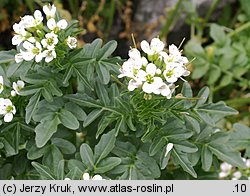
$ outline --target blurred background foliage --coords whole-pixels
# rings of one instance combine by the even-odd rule
[[[192,0],[158,0],[154,1],[140,0],[135,1],[131,0],[56,0],[52,1],[26,0],[0,0],[0,50],[5,50],[14,48],[11,44],[11,39],[13,35],[12,25],[20,20],[20,16],[31,13],[36,9],[41,9],[44,4],[49,3],[54,3],[57,7],[61,15],[68,20],[78,19],[80,28],[84,29],[78,38],[80,47],[98,37],[102,38],[105,42],[114,39],[118,41],[118,47],[116,54],[126,58],[126,52],[132,43],[131,37],[131,33],[133,33],[138,43],[144,39],[148,40],[157,35],[164,39],[169,43],[180,44],[182,39],[185,38],[183,45],[185,55],[191,59],[196,58],[188,67],[193,72],[189,80],[193,88],[196,92],[204,86],[208,85],[211,91],[210,101],[224,100],[230,106],[239,110],[239,115],[228,120],[225,124],[226,128],[230,129],[233,123],[239,121],[249,126],[250,122],[250,26],[250,0],[204,0],[200,1]],[[145,12],[141,11],[143,8]]]

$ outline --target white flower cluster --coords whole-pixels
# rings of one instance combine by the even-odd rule
[[[24,61],[22,60],[29,61],[35,59],[36,62],[40,62],[41,60],[45,58],[45,62],[49,62],[53,60],[57,56],[56,51],[56,45],[61,42],[58,37],[61,30],[66,29],[68,25],[67,20],[63,19],[56,21],[56,8],[54,5],[50,6],[50,5],[43,6],[43,11],[47,18],[47,22],[44,27],[43,20],[43,16],[40,10],[36,10],[33,15],[26,15],[22,17],[20,22],[13,25],[13,27],[15,34],[11,41],[13,45],[21,46],[20,53],[15,55],[15,61],[18,63]],[[71,50],[77,46],[77,40],[73,37],[69,36],[64,42]]]
[[[242,170],[244,169],[238,170],[238,169],[233,167],[231,164],[225,162],[221,163],[220,167],[221,171],[219,174],[219,178],[223,179],[228,178],[234,180],[238,180],[243,176],[247,177],[249,181],[250,179],[250,159],[247,159],[243,158],[243,162],[244,161],[246,165],[246,169]]]
[[[2,76],[0,76],[0,115],[3,116],[4,116],[4,122],[11,122],[16,112],[16,109],[11,100],[4,94],[3,90],[4,92],[4,81]],[[19,80],[17,82],[13,82],[12,86],[13,88],[10,93],[12,97],[13,97],[20,94],[20,91],[24,86],[25,85],[23,81]]]
[[[169,46],[168,52],[164,51],[165,45],[159,38],[153,38],[150,43],[150,44],[145,40],[141,42],[141,49],[147,54],[147,58],[141,55],[141,53],[135,48],[131,49],[128,54],[130,58],[125,62],[124,62],[120,71],[121,73],[118,77],[120,78],[125,77],[129,78],[128,90],[132,91],[138,88],[142,88],[143,92],[147,94],[151,94],[152,93],[158,95],[160,94],[170,99],[175,88],[174,84],[179,78],[183,79],[182,77],[190,74],[186,67],[188,60],[186,57],[182,56],[181,51],[173,44]]]

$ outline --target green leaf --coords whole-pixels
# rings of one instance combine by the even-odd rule
[[[213,159],[213,155],[212,153],[206,145],[205,144],[202,148],[201,155],[202,169],[205,171],[209,171],[211,167]]]
[[[186,123],[187,128],[188,128],[196,132],[196,133],[200,133],[200,125],[198,121],[194,118],[193,117],[188,115],[184,115]]]
[[[52,136],[57,130],[57,126],[61,123],[60,122],[57,116],[53,116],[55,117],[52,119],[42,121],[41,123],[36,126],[35,130],[36,136],[35,138],[37,147],[43,147],[49,140]]]
[[[197,178],[197,175],[191,164],[191,163],[188,159],[187,155],[179,152],[177,151],[173,148],[172,151],[172,155],[176,164],[180,165],[183,169],[183,170],[187,172],[195,178]]]
[[[87,127],[89,125],[100,116],[103,111],[102,109],[96,109],[92,111],[91,111],[86,118],[83,124],[83,127]]]
[[[48,167],[36,162],[33,162],[31,163],[32,165],[36,170],[44,179],[49,180],[55,180],[55,178]]]
[[[230,84],[232,82],[233,78],[232,74],[227,74],[223,76],[220,82],[219,86],[222,87],[226,86]]]
[[[4,144],[4,148],[7,157],[11,156],[16,155],[19,153],[19,143],[21,138],[20,137],[20,124],[18,123],[11,123],[13,124],[8,124],[4,127],[1,128],[2,135],[1,133],[2,139],[0,136],[0,141]]]
[[[153,156],[161,150],[162,150],[162,149],[167,143],[167,141],[163,138],[160,136],[160,138],[158,137],[155,138],[152,143],[149,150],[149,155],[152,156]]]
[[[14,50],[10,50],[8,51],[0,51],[0,64],[3,64],[13,62],[15,61],[15,55],[16,51]]]
[[[58,114],[59,119],[64,126],[70,129],[74,130],[78,129],[80,125],[79,122],[75,116],[69,111],[65,109],[61,109],[59,115]]]
[[[115,119],[113,115],[113,114],[106,116],[105,117],[104,115],[100,121],[99,120],[97,132],[96,134],[96,138],[98,138],[105,130],[114,120],[115,122]]]
[[[95,100],[89,97],[85,94],[75,94],[71,95],[68,95],[64,97],[75,103],[79,105],[91,108],[93,107],[94,108],[102,108],[102,106]]]
[[[99,82],[99,80],[97,80],[96,85],[96,92],[98,97],[102,102],[102,104],[103,102],[105,106],[109,105],[110,101],[108,93],[104,85]]]
[[[72,143],[67,140],[60,138],[52,138],[51,140],[52,144],[53,144],[59,148],[64,154],[71,154],[75,153],[76,149],[76,148]]]
[[[79,121],[83,121],[85,120],[87,116],[84,110],[76,104],[71,102],[69,102],[65,104],[65,109],[71,112]]]
[[[25,121],[28,125],[29,124],[34,113],[40,100],[41,94],[42,93],[38,92],[36,94],[31,97],[27,106],[26,107],[25,111],[26,111],[25,117]]]
[[[27,158],[30,160],[34,160],[42,157],[47,150],[47,146],[45,146],[41,148],[36,148],[38,147],[34,144],[29,150],[27,154]]]
[[[104,65],[99,62],[96,67],[96,71],[100,80],[101,80],[103,84],[108,84],[110,80],[110,74],[105,65]]]
[[[108,157],[108,158],[101,160],[96,166],[95,173],[100,174],[106,173],[107,172],[111,170],[115,167],[121,163],[121,159],[117,157]]]
[[[205,103],[207,100],[209,96],[209,88],[207,87],[203,87],[199,92],[197,96],[197,97],[201,98],[197,101],[196,105],[201,105],[205,104]]]
[[[115,50],[117,47],[117,42],[114,40],[111,41],[104,45],[102,49],[100,51],[99,49],[98,57],[96,57],[100,60],[105,59],[112,55],[112,54]]]
[[[95,163],[97,164],[109,154],[112,150],[114,148],[116,139],[115,134],[115,130],[111,131],[106,134],[103,134],[99,142],[95,147]]]
[[[189,153],[193,153],[198,151],[198,150],[197,146],[188,141],[181,141],[177,142],[178,141],[174,142],[175,149],[180,152]]]
[[[56,174],[58,168],[58,164],[62,159],[63,161],[63,156],[60,150],[54,145],[50,145],[48,148],[48,149],[45,153],[43,157],[42,163],[49,168],[50,168],[51,171],[55,174]]]
[[[87,169],[88,168],[91,171],[93,169],[94,165],[94,157],[93,152],[89,146],[88,144],[82,144],[80,148],[80,152],[81,158],[83,162],[83,163]]]
[[[82,171],[82,173],[87,169],[85,168],[83,163],[81,161],[74,159],[70,159],[69,161],[68,159],[67,166],[69,170],[71,170],[75,168],[77,168]]]
[[[224,28],[216,24],[212,24],[210,27],[210,37],[217,43],[221,45],[225,44],[226,40],[226,35],[224,31]]]
[[[220,101],[221,102],[213,103],[205,104],[194,109],[194,110],[199,111],[210,113],[214,115],[214,114],[229,115],[238,114],[238,112],[234,109],[227,106],[226,106],[224,102]]]
[[[184,82],[183,84],[182,91],[181,92],[184,97],[192,98],[193,97],[193,93],[190,85],[188,82]]]
[[[68,178],[72,180],[80,180],[82,178],[83,172],[84,171],[82,171],[78,168],[77,167],[72,169],[71,169],[67,175],[66,174],[65,178]]]
[[[56,176],[57,176],[57,180],[64,180],[64,173],[65,161],[63,160],[61,160],[58,164]]]
[[[214,83],[220,78],[221,74],[221,70],[220,68],[216,66],[212,66],[210,70],[209,69],[208,78],[207,84],[210,85],[216,84]]]
[[[223,146],[216,145],[216,146],[209,145],[208,147],[210,151],[218,157],[218,159],[222,159],[221,160],[231,164],[234,166],[242,168],[246,168],[246,166],[242,159],[240,155],[240,152],[229,151],[229,149]]]
[[[250,128],[244,125],[237,123],[233,125],[233,130],[229,132],[230,137],[230,141],[228,142],[234,149],[241,150],[246,149],[247,153],[249,148],[250,151]]]

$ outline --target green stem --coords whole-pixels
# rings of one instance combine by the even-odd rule
[[[229,37],[232,37],[237,34],[249,28],[250,28],[250,21],[246,23],[236,29],[228,34]]]
[[[204,27],[208,21],[212,14],[215,9],[220,1],[221,0],[214,0],[211,5],[205,17],[203,24],[203,29]]]
[[[169,13],[168,19],[167,19],[165,24],[161,31],[160,36],[160,38],[162,38],[167,35],[172,24],[174,20],[175,16],[176,16],[178,11],[181,6],[182,0],[178,0],[178,1],[175,6],[172,12]]]

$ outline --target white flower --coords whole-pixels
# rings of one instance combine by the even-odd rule
[[[35,61],[37,62],[40,62],[42,60],[43,56],[42,47],[40,43],[38,42],[35,43],[35,45],[27,41],[26,40],[23,44],[23,46],[26,50],[27,51],[20,50],[21,53],[24,60],[29,61],[33,60],[35,57]]]
[[[50,50],[54,49],[55,46],[58,42],[58,36],[53,32],[49,33],[48,32],[45,36],[46,39],[42,39],[41,44],[42,42],[43,47],[48,49]]]
[[[183,65],[188,63],[188,59],[186,57],[182,56],[182,55],[178,48],[173,44],[172,43],[169,47],[169,54],[168,58],[165,58],[165,60],[167,60],[169,62],[175,62],[180,64]]]
[[[21,21],[25,28],[28,28],[35,27],[41,24],[43,20],[43,18],[42,13],[38,10],[37,9],[34,13],[34,16],[28,15],[24,16],[21,20]]]
[[[43,53],[43,54],[45,58],[45,62],[49,63],[50,62],[55,58],[56,58],[56,53],[54,49],[50,50],[45,50]]]
[[[12,86],[15,92],[15,93],[19,95],[22,88],[24,88],[25,84],[22,80],[18,80],[17,82],[13,82],[13,85]]]
[[[170,99],[172,95],[172,92],[170,88],[167,84],[163,83],[161,87],[159,89],[161,95],[167,97],[165,98]]]
[[[142,59],[135,60],[131,58],[128,59],[128,60],[124,62],[121,69],[120,70],[121,74],[117,77],[121,78],[125,76],[131,78],[135,78],[135,77],[141,68],[143,64],[143,63],[147,63]]]
[[[10,100],[11,99],[8,99],[0,98],[0,115],[4,115],[4,121],[7,122],[11,122],[13,118],[13,116],[16,112],[15,106],[14,106]]]
[[[187,71],[184,67],[177,63],[173,62],[166,64],[166,68],[163,73],[163,74],[167,82],[172,83],[176,82],[181,76],[185,76],[189,75],[189,71]]]
[[[173,143],[168,143],[166,147],[166,151],[165,156],[166,158],[167,156],[172,149],[173,147]]]
[[[47,19],[52,18],[56,17],[55,16],[56,10],[56,8],[53,3],[52,7],[50,4],[48,5],[43,6],[43,11],[45,14],[47,18]]]
[[[134,90],[142,85],[142,82],[141,81],[137,81],[133,79],[132,78],[129,82],[128,86],[128,90],[130,91],[134,91]]]
[[[103,176],[97,175],[92,176],[94,177],[90,177],[89,173],[84,173],[83,176],[83,180],[105,180],[101,177]]]
[[[66,178],[63,180],[72,180],[70,178]]]
[[[17,53],[15,56],[15,62],[18,63],[22,62],[24,59],[23,60],[23,55],[21,53]]]
[[[54,18],[50,18],[47,22],[47,25],[50,30],[55,32],[56,33],[63,29],[67,29],[66,28],[68,24],[66,20],[65,19],[59,20],[61,21],[56,22]]]
[[[4,85],[3,78],[4,77],[0,76],[0,92],[1,94],[4,88]]]
[[[236,180],[240,179],[242,175],[240,171],[237,171],[233,173],[233,177],[232,180]]]
[[[20,43],[21,43],[26,39],[27,33],[25,29],[23,24],[20,22],[21,23],[16,23],[13,25],[13,29],[15,32],[15,34],[13,38],[12,39],[12,45],[20,45]]]
[[[66,39],[67,45],[68,45],[70,49],[76,48],[77,46],[77,39],[73,37],[69,36],[68,35],[67,41]]]
[[[245,163],[246,163],[246,167],[249,168],[250,168],[250,159],[247,159]]]
[[[141,43],[141,48],[145,53],[149,55],[153,55],[157,53],[161,53],[159,52],[163,51],[165,44],[158,38],[153,38],[150,43],[150,45],[147,41],[143,40]]]
[[[130,58],[130,60],[132,59],[134,63],[135,67],[137,67],[139,70],[142,66],[146,66],[148,63],[147,59],[145,57],[141,57],[141,55],[139,51],[140,50],[138,50],[135,48],[132,49],[128,51],[130,52],[128,54]]]
[[[146,68],[146,72],[145,81],[142,87],[142,88],[144,92],[149,94],[152,93],[159,94],[159,90],[158,90],[163,84],[163,82],[161,78],[159,77],[154,77],[156,73],[157,68],[156,67],[153,63],[149,63]]]
[[[219,177],[222,178],[223,178],[227,177],[230,173],[232,169],[233,166],[231,164],[224,162],[220,165],[221,172],[219,173]]]

